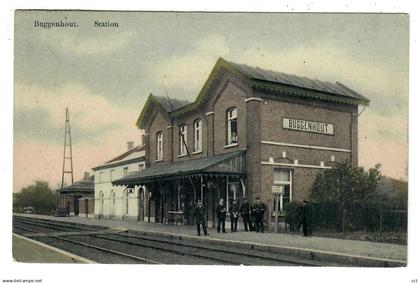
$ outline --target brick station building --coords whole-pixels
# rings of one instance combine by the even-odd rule
[[[148,215],[149,221],[166,222],[173,213],[181,212],[188,225],[193,223],[192,211],[197,200],[202,199],[207,207],[208,222],[215,222],[215,206],[219,198],[224,198],[228,207],[235,197],[240,202],[245,196],[252,204],[258,195],[271,209],[273,202],[273,187],[281,187],[283,191],[280,203],[281,208],[288,202],[305,200],[317,174],[330,168],[333,162],[349,160],[356,166],[358,162],[358,105],[368,105],[369,100],[339,82],[333,83],[315,80],[230,62],[220,57],[194,102],[150,95],[137,121],[137,126],[146,132],[146,169],[113,182],[114,185],[138,186],[143,185],[147,188],[149,199]]]

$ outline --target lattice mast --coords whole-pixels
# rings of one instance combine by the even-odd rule
[[[65,132],[64,143],[63,163],[61,188],[65,187],[64,186],[64,179],[65,174],[70,174],[71,176],[71,186],[74,182],[73,177],[73,170],[72,153],[71,136],[70,121],[68,108],[66,106]],[[70,162],[70,168],[68,168],[68,162]]]

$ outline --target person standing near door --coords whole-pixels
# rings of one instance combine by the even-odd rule
[[[203,229],[204,235],[208,235],[207,231],[205,215],[206,210],[204,206],[202,204],[201,200],[198,200],[197,205],[194,212],[194,215],[197,227],[197,236],[200,236],[200,225],[201,225]]]
[[[217,219],[218,221],[217,227],[217,231],[219,234],[222,227],[222,233],[226,233],[225,229],[225,225],[226,211],[227,213],[226,208],[224,204],[224,200],[222,199],[220,199],[219,203],[216,208]]]
[[[240,208],[240,213],[243,219],[244,227],[245,231],[247,232],[252,229],[252,223],[251,225],[250,215],[252,211],[252,209],[251,205],[245,197],[243,200],[243,202]]]
[[[303,234],[304,237],[311,237],[312,235],[312,208],[309,202],[305,200],[303,203],[302,214]]]
[[[231,232],[236,232],[237,230],[237,226],[239,215],[239,207],[236,200],[233,200],[233,202],[230,208],[229,209],[231,224]]]
[[[259,197],[258,198],[257,196],[256,201],[253,207],[253,211],[255,218],[255,229],[257,233],[260,232],[264,233],[264,214],[266,209],[267,209],[265,204],[262,202],[261,201]]]
[[[67,217],[71,216],[70,215],[70,201],[67,201],[65,209],[66,218]]]

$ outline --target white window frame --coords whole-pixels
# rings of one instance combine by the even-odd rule
[[[193,149],[194,153],[202,152],[202,120],[200,119],[198,119],[193,122],[193,141],[194,139]]]
[[[289,185],[290,189],[289,194],[289,202],[292,202],[292,170],[283,168],[274,168],[273,171],[273,184],[276,185],[282,185],[284,186]],[[289,181],[275,181],[274,179],[274,175],[276,171],[288,171],[289,175]],[[280,211],[283,211],[283,195],[281,195],[280,200]]]
[[[185,124],[179,126],[179,156],[182,156],[187,155],[187,125]]]
[[[163,158],[163,134],[162,132],[158,132],[156,135],[156,160],[162,160]]]
[[[232,107],[227,110],[227,117],[226,115],[227,121],[227,131],[226,144],[229,145],[234,145],[238,144],[238,126],[237,109],[236,107]],[[232,128],[232,121],[235,120],[236,120],[236,141],[233,141]]]

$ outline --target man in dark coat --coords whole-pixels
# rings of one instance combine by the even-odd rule
[[[194,214],[195,219],[197,227],[197,236],[200,236],[200,225],[201,225],[203,229],[204,235],[208,235],[207,231],[205,215],[206,210],[201,201],[199,200],[195,209]]]
[[[262,202],[261,201],[259,197],[257,197],[256,200],[256,202],[253,207],[253,211],[255,218],[255,229],[257,233],[261,231],[263,234],[264,232],[264,214],[266,209],[267,209],[265,204]]]
[[[305,200],[303,204],[302,211],[302,217],[303,231],[304,237],[311,237],[312,235],[312,208],[308,201]]]
[[[222,232],[225,233],[226,233],[225,229],[225,225],[226,211],[227,213],[226,208],[224,204],[224,200],[222,199],[220,199],[219,203],[216,208],[217,219],[218,221],[217,227],[217,231],[219,234],[222,226]]]
[[[66,218],[67,217],[71,216],[70,215],[70,201],[67,201],[65,209]]]
[[[231,232],[236,232],[237,230],[237,226],[239,215],[239,207],[236,200],[233,200],[233,202],[230,208],[229,209],[231,224]]]
[[[244,224],[244,228],[246,232],[250,230],[252,229],[252,225],[250,219],[250,215],[252,211],[252,208],[250,204],[246,198],[245,199],[244,197],[243,202],[240,208],[240,213],[243,219]],[[248,229],[249,227],[249,230]]]

